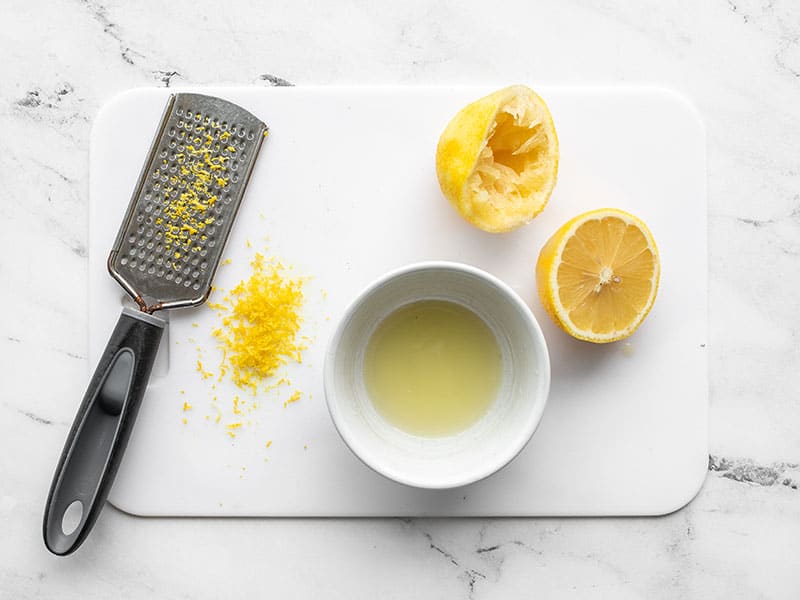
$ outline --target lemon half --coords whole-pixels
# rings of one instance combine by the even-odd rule
[[[598,343],[613,342],[630,336],[641,324],[653,306],[659,286],[660,268],[658,249],[650,231],[642,220],[622,210],[605,208],[581,214],[565,224],[546,242],[539,255],[536,268],[536,276],[539,295],[545,309],[559,327],[577,339]]]
[[[499,90],[468,105],[458,112],[441,135],[436,152],[436,170],[441,189],[446,197],[466,220],[483,230],[494,233],[510,231],[527,223],[543,210],[556,184],[559,158],[558,138],[550,112],[544,101],[531,89],[521,84]]]

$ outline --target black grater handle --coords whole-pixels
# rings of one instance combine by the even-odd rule
[[[160,318],[125,307],[120,317],[90,382],[68,436],[56,469],[46,503],[43,527],[44,543],[56,556],[69,554],[79,547],[88,535],[97,519],[111,488],[132,430],[149,379],[165,324]]]

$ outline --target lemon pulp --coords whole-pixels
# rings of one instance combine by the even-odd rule
[[[429,437],[452,435],[469,428],[486,413],[496,397],[502,374],[502,355],[494,334],[482,319],[468,309],[456,303],[438,300],[425,300],[401,307],[380,323],[368,342],[364,362],[364,375],[367,392],[378,413],[391,424],[410,434]]]
[[[551,114],[544,100],[527,86],[515,85],[497,91],[466,106],[455,115],[439,138],[436,155],[437,175],[443,194],[466,220],[483,230],[496,233],[510,231],[529,222],[544,209],[556,184],[559,158],[558,138]]]

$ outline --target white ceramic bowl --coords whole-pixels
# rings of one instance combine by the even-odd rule
[[[512,289],[495,277],[477,268],[453,262],[427,262],[407,266],[388,273],[367,287],[347,309],[329,345],[325,359],[324,384],[328,408],[338,432],[354,454],[375,471],[395,481],[415,487],[435,489],[459,487],[487,477],[507,464],[522,450],[537,428],[545,406],[550,384],[550,365],[545,339],[535,318],[528,307]],[[446,437],[418,437],[402,431],[383,419],[371,403],[362,379],[365,348],[373,332],[383,319],[403,305],[426,299],[446,300],[464,305],[482,318],[496,335],[503,356],[503,376],[496,400],[485,416],[465,431]]]

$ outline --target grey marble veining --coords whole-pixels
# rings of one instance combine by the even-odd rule
[[[186,0],[134,3],[87,0],[6,0],[0,22],[0,121],[3,218],[0,222],[0,352],[5,366],[0,388],[0,598],[229,597],[272,594],[281,596],[462,598],[587,597],[636,598],[797,598],[800,594],[800,439],[798,279],[800,232],[800,5],[790,0],[689,2],[508,2],[501,9],[488,2],[252,2],[238,7]],[[711,451],[707,484],[684,511],[656,519],[206,520],[138,519],[108,508],[84,548],[67,560],[49,556],[40,539],[41,516],[50,475],[86,382],[87,193],[89,136],[95,112],[116,93],[134,86],[224,84],[271,85],[355,83],[517,83],[657,83],[685,91],[702,112],[708,136]]]

